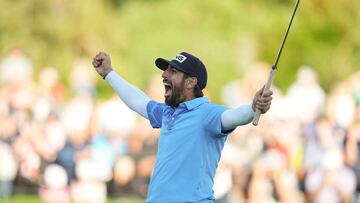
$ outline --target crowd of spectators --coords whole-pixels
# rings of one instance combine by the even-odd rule
[[[58,69],[51,67],[42,68],[37,76],[33,75],[32,63],[18,48],[0,61],[0,200],[21,192],[31,192],[37,194],[44,202],[105,202],[108,196],[146,196],[148,182],[150,178],[156,157],[158,130],[152,129],[148,122],[127,108],[115,94],[110,98],[103,100],[97,98],[96,84],[97,80],[89,59],[80,59],[75,62],[68,80],[70,86],[66,88],[61,81]],[[353,74],[343,81],[333,86],[327,94],[319,84],[317,73],[310,66],[303,66],[298,69],[297,78],[284,94],[273,85],[274,97],[272,106],[267,114],[261,117],[259,126],[255,127],[251,125],[239,127],[230,135],[224,148],[215,179],[214,189],[217,202],[241,203],[274,202],[354,202],[359,199],[360,189],[360,101],[360,72]],[[262,62],[251,67],[241,79],[232,81],[224,86],[221,97],[224,105],[233,107],[250,102],[254,93],[266,80],[270,67]],[[163,101],[162,78],[158,75],[153,77],[145,92],[153,99]]]

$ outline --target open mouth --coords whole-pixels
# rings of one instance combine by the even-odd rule
[[[169,82],[164,82],[165,94],[164,95],[165,97],[169,97],[171,94],[171,93],[172,89],[171,91],[172,87],[171,84],[167,83]]]

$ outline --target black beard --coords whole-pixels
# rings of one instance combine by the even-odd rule
[[[177,88],[172,88],[172,92],[170,97],[166,97],[165,100],[165,104],[170,106],[173,107],[178,107],[178,106],[180,102],[180,96],[181,98],[179,91],[178,92]]]
[[[180,87],[176,87],[172,85],[171,86],[171,96],[169,97],[165,97],[165,104],[174,108],[178,107],[180,103],[184,101],[184,96],[182,94],[184,87],[184,80],[183,80]]]

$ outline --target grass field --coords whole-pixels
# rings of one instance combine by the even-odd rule
[[[37,196],[33,195],[16,195],[8,199],[1,199],[0,197],[0,202],[3,203],[42,203],[42,201]],[[134,198],[109,198],[107,202],[108,203],[144,203],[145,201],[144,199]]]

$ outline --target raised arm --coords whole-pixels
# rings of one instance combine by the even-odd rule
[[[125,80],[118,74],[112,69],[111,62],[109,55],[103,52],[99,52],[94,58],[93,61],[93,65],[99,75],[103,77],[111,86],[117,93],[124,103],[131,109],[147,119],[148,117],[146,108],[148,103],[150,99],[145,93]]]
[[[254,97],[252,105],[243,105],[233,109],[229,109],[223,112],[221,118],[222,127],[222,131],[224,132],[235,129],[238,126],[247,124],[251,122],[252,121],[255,114],[256,109],[259,109],[262,114],[266,113],[270,108],[272,97],[273,92],[270,90],[264,90],[264,86],[263,88],[256,92],[255,96]],[[265,91],[264,93],[262,92]]]

